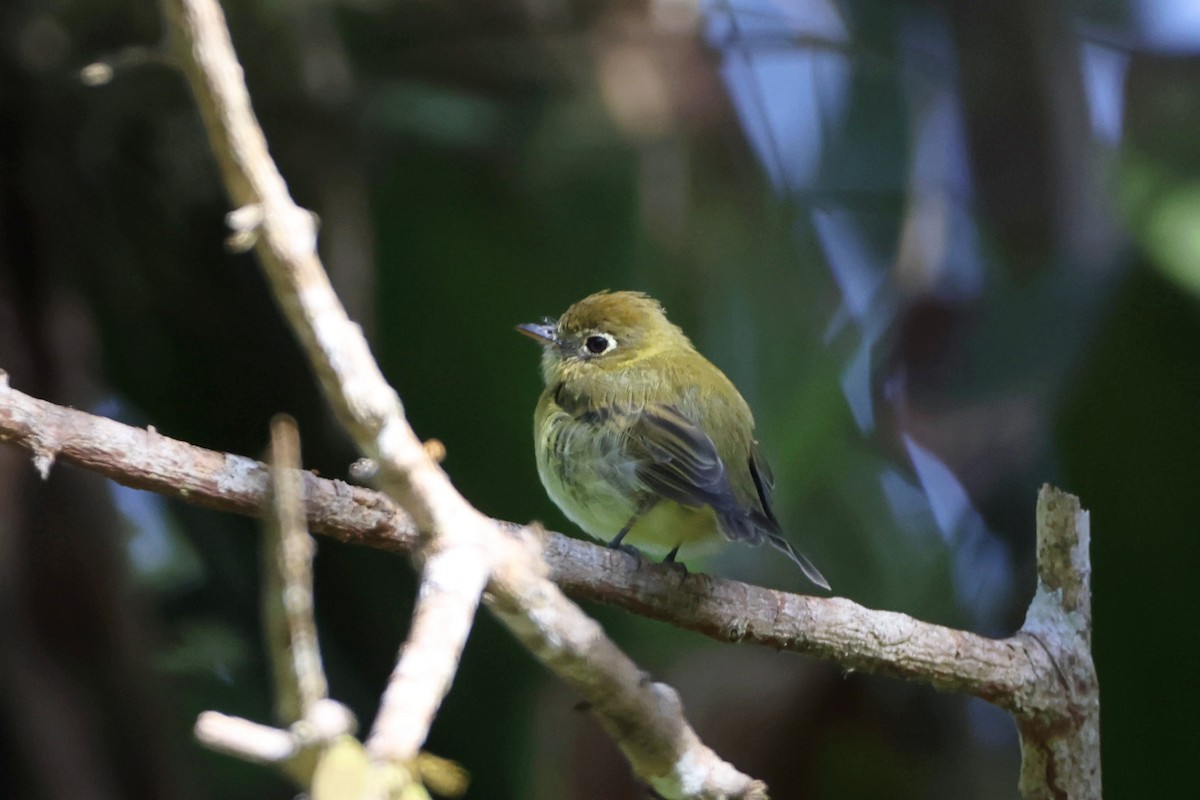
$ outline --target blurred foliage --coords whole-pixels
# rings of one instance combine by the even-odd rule
[[[260,120],[295,198],[321,216],[321,251],[352,314],[363,323],[419,434],[443,440],[455,485],[486,514],[572,530],[539,488],[529,430],[539,386],[536,349],[511,330],[603,287],[650,291],[751,401],[776,476],[780,518],[841,596],[998,636],[1019,627],[1032,587],[1035,489],[1047,480],[1079,494],[1092,513],[1097,661],[1103,690],[1105,784],[1113,797],[1184,796],[1193,784],[1187,757],[1199,704],[1189,687],[1197,649],[1185,616],[1200,519],[1186,498],[1200,468],[1195,411],[1200,393],[1199,35],[1185,26],[1187,0],[893,3],[876,0],[641,4],[266,0],[224,3]],[[79,70],[133,46],[153,48],[162,35],[157,5],[147,0],[13,0],[0,9],[0,365],[19,389],[213,448],[258,456],[277,411],[300,421],[307,466],[340,478],[355,454],[333,422],[250,257],[223,251],[225,201],[195,111],[179,75],[143,50],[125,54],[107,85],[84,86]],[[268,771],[200,750],[189,730],[203,708],[270,721],[271,705],[258,618],[255,522],[138,495],[61,466],[44,485],[7,450],[0,454],[0,797],[285,797],[294,790]],[[785,798],[1014,798],[1019,755],[1011,719],[988,705],[789,656],[722,644],[606,608],[589,608],[647,671],[676,685],[704,740]],[[470,798],[643,798],[614,747],[498,625],[482,614],[428,747],[470,769]],[[316,561],[317,615],[332,692],[368,726],[408,621],[414,580],[403,561],[323,540]],[[763,551],[736,549],[695,567],[788,590],[807,590],[791,566]]]

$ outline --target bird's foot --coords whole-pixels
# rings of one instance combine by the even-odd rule
[[[691,574],[686,565],[681,562],[675,561],[663,561],[662,564],[667,567],[673,572],[680,576],[681,582],[686,581]]]
[[[680,548],[679,544],[666,555],[661,563],[681,575],[684,580],[690,573],[685,564],[676,560],[677,555]]]
[[[614,542],[607,545],[608,549],[614,550],[632,556],[635,560],[637,566],[640,567],[643,560],[641,552],[635,547],[631,545],[618,542]]]

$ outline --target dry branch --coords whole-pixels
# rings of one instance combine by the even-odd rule
[[[387,493],[402,503],[430,534],[430,546],[419,550],[424,578],[410,628],[367,745],[377,757],[408,761],[414,760],[453,678],[489,572],[481,545],[485,520],[462,501],[441,471],[431,464],[404,418],[399,398],[380,373],[359,327],[351,322],[334,293],[316,251],[315,223],[311,214],[295,205],[269,153],[265,138],[257,122],[221,9],[215,0],[163,0],[173,50],[196,99],[224,184],[237,209],[231,217],[244,241],[253,241],[273,293],[309,359],[335,415],[359,447],[380,464],[379,480]]]
[[[845,599],[794,595],[695,573],[683,582],[676,571],[646,562],[635,568],[624,554],[548,531],[540,534],[540,546],[551,578],[570,594],[615,605],[723,640],[748,642],[826,658],[857,670],[928,683],[940,689],[974,694],[1011,711],[1019,722],[1025,756],[1023,775],[1036,771],[1043,777],[1022,779],[1023,796],[1040,799],[1039,789],[1051,786],[1046,770],[1069,758],[1075,767],[1063,767],[1054,779],[1094,788],[1067,794],[1072,797],[1099,797],[1098,690],[1086,635],[1091,615],[1082,613],[1088,580],[1086,515],[1071,496],[1045,487],[1038,500],[1039,565],[1052,558],[1056,565],[1040,570],[1039,592],[1023,630],[1008,639],[996,640],[919,621],[902,614],[867,609]],[[266,467],[252,460],[202,449],[164,436],[37,400],[10,388],[0,388],[0,436],[30,452],[79,464],[124,484],[179,497],[187,501],[242,514],[260,515],[266,499]],[[420,539],[412,519],[379,492],[305,474],[305,497],[310,529],[335,539],[407,553]],[[1073,604],[1060,633],[1056,599],[1060,593]],[[1040,755],[1052,741],[1057,749],[1074,742],[1071,753]],[[511,531],[520,526],[500,523]]]
[[[315,546],[307,530],[304,508],[299,436],[294,419],[280,415],[271,422],[271,493],[262,545],[263,574],[262,611],[264,633],[273,670],[277,717],[281,723],[289,725],[308,718],[318,703],[328,698],[328,685],[323,668],[315,623],[312,566]]]
[[[586,632],[608,646],[578,651],[569,645],[578,631],[567,627],[591,622],[546,577],[537,552],[500,533],[499,528],[462,498],[407,424],[399,398],[380,373],[359,327],[351,323],[332,289],[316,252],[313,217],[292,202],[255,118],[220,7],[215,0],[163,0],[173,47],[200,109],[225,186],[237,209],[232,217],[240,245],[254,244],[274,295],[313,366],[324,393],[342,425],[363,452],[378,463],[377,483],[409,512],[422,533],[413,554],[421,568],[421,582],[410,631],[388,685],[367,748],[376,759],[412,761],[453,678],[485,584],[501,619],[544,663],[587,696],[601,722],[616,737],[640,776],[667,797],[763,797],[763,786],[732,768],[699,742],[677,706],[657,702],[659,686],[647,686],[633,664],[591,624]]]
[[[1100,751],[1100,700],[1098,679],[1091,653],[1090,519],[1076,497],[1044,488],[1038,498],[1037,555],[1038,586],[1021,631],[1036,642],[1052,659],[1059,687],[1046,706],[1018,716],[1022,755],[1020,786],[1023,797],[1039,800],[1060,800],[1064,798],[1100,798],[1102,793]]]

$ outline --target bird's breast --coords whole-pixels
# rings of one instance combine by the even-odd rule
[[[636,510],[639,501],[635,465],[622,455],[621,427],[610,418],[602,420],[586,413],[578,418],[559,410],[547,414],[537,430],[537,463],[540,478],[550,497],[569,518],[591,535],[601,538],[613,536]]]
[[[573,415],[553,404],[538,415],[535,433],[539,476],[549,496],[570,520],[595,538],[607,541],[617,534],[636,514],[651,494],[637,477],[637,464],[627,453],[624,442],[627,426],[627,415],[615,408],[580,411]],[[659,500],[629,532],[626,541],[641,549],[661,555],[682,542],[689,553],[698,554],[723,541],[711,508],[689,508],[667,500]]]

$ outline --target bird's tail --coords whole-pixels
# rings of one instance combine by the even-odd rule
[[[794,548],[792,544],[780,534],[771,533],[766,536],[770,544],[787,555],[791,560],[797,564],[807,578],[814,584],[828,591],[830,587],[829,583],[813,563],[805,556]]]

